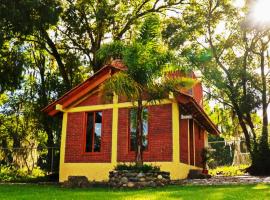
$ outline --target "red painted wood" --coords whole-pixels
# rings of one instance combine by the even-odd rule
[[[202,167],[202,163],[201,160],[202,162],[201,155],[202,150],[204,147],[204,134],[205,130],[200,127],[199,127],[197,123],[194,123],[195,137],[195,161],[196,159],[195,165],[199,167]]]
[[[179,136],[180,142],[180,162],[187,164],[188,164],[188,138],[189,140],[188,135],[188,119],[181,119],[180,122],[180,138]]]

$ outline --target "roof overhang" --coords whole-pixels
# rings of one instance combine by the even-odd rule
[[[58,99],[50,104],[41,110],[51,116],[55,116],[58,113],[74,104],[77,100],[82,98],[93,90],[99,87],[100,83],[101,84],[109,78],[115,73],[124,69],[121,69],[111,65],[105,65],[105,66],[85,81],[78,85],[73,88]]]
[[[221,133],[220,132],[217,127],[211,120],[200,105],[198,104],[192,96],[179,92],[176,96],[176,98],[179,104],[181,112],[181,114],[187,115],[191,115],[194,120],[201,126],[205,128],[206,131],[212,134],[218,135]]]

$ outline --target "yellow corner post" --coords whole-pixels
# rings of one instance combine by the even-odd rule
[[[114,95],[113,100],[113,108],[112,131],[112,140],[111,161],[112,164],[115,165],[117,164],[117,143],[118,127],[118,105],[117,107],[118,101],[118,97],[115,93]]]

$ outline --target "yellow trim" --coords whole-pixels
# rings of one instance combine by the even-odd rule
[[[206,131],[204,131],[204,143],[205,147],[208,147],[209,146],[208,141],[208,135]]]
[[[174,95],[173,92],[170,92],[169,95],[169,99],[174,99]]]
[[[59,177],[59,181],[61,182],[67,179],[66,177],[66,173],[64,169],[65,169],[65,160],[64,162],[65,154],[66,137],[67,125],[67,114],[66,112],[64,113],[63,114],[62,128],[61,139],[60,156]]]
[[[109,176],[109,172],[113,170],[115,166],[115,164],[111,163],[64,163],[61,168],[60,171],[60,182],[62,182],[68,179],[68,176],[85,176],[91,181],[95,180],[96,181],[107,181]],[[188,173],[190,169],[200,169],[197,167],[181,163],[167,162],[143,162],[146,164],[150,164],[154,166],[158,166],[162,169],[161,170],[170,172],[170,176],[172,180],[183,179],[187,178]]]
[[[118,129],[118,109],[117,105],[118,101],[118,96],[116,95],[114,95],[113,100],[113,108],[112,125],[112,140],[111,159],[111,163],[115,165],[117,164],[117,145]]]
[[[63,113],[63,109],[61,104],[56,104],[55,109],[59,111],[62,111]]]
[[[65,110],[67,112],[80,112],[91,111],[98,110],[103,109],[101,110],[108,109],[113,109],[114,107],[121,108],[133,107],[137,105],[137,103],[127,102],[123,102],[125,103],[109,104],[94,105],[88,106],[84,106],[76,107]],[[171,104],[172,102],[173,101],[166,99],[164,99],[157,102],[151,102],[143,101],[143,104],[147,106],[148,105],[154,105]]]
[[[173,151],[173,162],[175,163],[179,163],[180,161],[180,154],[179,133],[179,109],[178,104],[177,102],[173,102],[172,105],[172,131]]]

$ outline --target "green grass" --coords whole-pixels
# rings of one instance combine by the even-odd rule
[[[69,189],[51,185],[22,185],[16,184],[12,185],[4,184],[0,186],[0,200],[11,199],[18,199],[22,200],[26,199],[41,200],[45,199],[52,200],[58,200],[66,199],[70,200],[74,199],[83,200],[85,199],[90,200],[108,199],[109,200],[113,199],[122,200],[159,200],[173,199],[182,200],[220,200],[237,200],[241,199],[245,200],[254,199],[258,200],[265,199],[270,199],[270,185],[264,185],[262,184],[258,185],[214,186],[170,186],[162,188],[138,190],[113,190],[102,188],[74,189]]]

